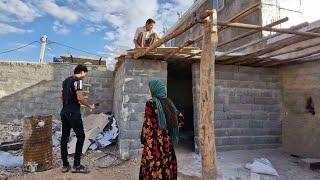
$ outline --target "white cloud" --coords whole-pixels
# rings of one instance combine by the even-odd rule
[[[40,5],[39,5],[41,8],[43,10],[54,17],[67,23],[73,23],[77,22],[80,16],[80,13],[77,11],[73,9],[71,9],[66,6],[58,6],[55,1],[56,0],[47,0],[45,1],[41,1]]]
[[[106,31],[104,39],[106,40],[110,40],[111,41],[115,40],[115,32],[111,31],[107,32]]]
[[[20,0],[0,0],[0,11],[1,13],[0,17],[0,21],[6,22],[10,22],[11,21],[23,23],[27,22],[31,22],[36,18],[40,16],[40,15],[35,7],[35,6],[28,2],[24,2]]]
[[[30,33],[34,31],[31,30],[18,28],[10,25],[6,24],[0,22],[0,34],[16,33]]]
[[[54,21],[53,26],[53,30],[58,34],[60,34],[65,35],[70,33],[70,29],[68,29],[65,25],[58,21]]]

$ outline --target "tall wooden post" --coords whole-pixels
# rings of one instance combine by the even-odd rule
[[[206,180],[216,180],[217,178],[216,151],[215,142],[214,126],[213,128],[214,120],[214,100],[215,78],[215,57],[214,53],[216,48],[218,39],[217,32],[217,14],[215,10],[212,16],[206,18],[203,24],[203,31],[202,54],[200,64],[200,109],[199,134],[200,151],[201,155],[202,163],[202,178]]]

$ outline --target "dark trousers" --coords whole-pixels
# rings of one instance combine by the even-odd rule
[[[80,160],[82,152],[83,144],[84,144],[85,136],[83,125],[80,112],[79,113],[63,112],[65,113],[61,113],[62,126],[61,147],[61,157],[63,162],[63,166],[67,166],[69,165],[68,158],[68,143],[70,135],[70,131],[72,127],[76,135],[77,139],[76,148],[74,156],[74,166],[76,166],[80,165]]]

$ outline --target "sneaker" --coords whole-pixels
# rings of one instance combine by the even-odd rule
[[[71,168],[71,166],[69,165],[67,166],[63,166],[61,170],[62,173],[64,173],[68,172]]]
[[[72,173],[84,173],[85,174],[90,173],[90,170],[86,167],[82,165],[77,166],[76,167],[74,166],[72,170]]]

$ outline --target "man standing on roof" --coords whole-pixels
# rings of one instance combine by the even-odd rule
[[[153,31],[153,28],[155,24],[155,20],[151,19],[148,19],[146,22],[145,26],[137,28],[134,38],[135,49],[136,48],[148,47],[150,46],[155,42],[160,39],[158,35]]]

